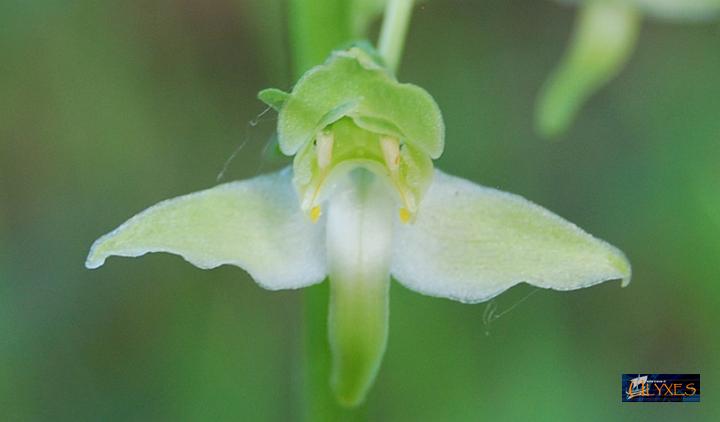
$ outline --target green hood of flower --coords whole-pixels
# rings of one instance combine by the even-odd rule
[[[300,196],[302,209],[315,221],[320,215],[322,202],[332,190],[335,181],[354,168],[362,167],[386,179],[394,188],[399,206],[399,214],[406,223],[414,218],[423,195],[429,185],[432,175],[432,159],[439,157],[444,149],[444,124],[439,108],[431,96],[423,89],[411,84],[399,83],[382,65],[372,52],[358,47],[353,47],[347,50],[333,53],[325,63],[310,70],[301,78],[289,94],[273,89],[261,91],[259,98],[279,110],[278,135],[280,148],[285,154],[294,155],[294,184]]]

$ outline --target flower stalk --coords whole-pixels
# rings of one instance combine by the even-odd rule
[[[412,0],[388,0],[378,43],[378,50],[380,54],[384,59],[386,64],[393,72],[397,72],[401,59],[414,1]]]

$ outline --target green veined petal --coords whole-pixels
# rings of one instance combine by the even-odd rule
[[[400,283],[421,293],[472,303],[484,301],[521,282],[557,290],[571,290],[590,286],[608,280],[621,279],[624,286],[629,282],[631,273],[630,264],[620,250],[588,234],[573,224],[519,196],[474,184],[466,180],[448,175],[436,170],[434,180],[422,203],[414,225],[399,225],[396,232],[393,261],[391,272]]]
[[[271,290],[299,288],[322,281],[325,277],[324,224],[313,224],[300,211],[297,198],[291,183],[291,172],[286,169],[276,173],[259,176],[253,179],[225,184],[206,190],[164,201],[140,213],[110,233],[97,240],[92,247],[86,263],[87,268],[98,268],[111,255],[134,257],[150,252],[168,252],[180,255],[195,266],[206,269],[229,263],[243,268],[262,286]]]

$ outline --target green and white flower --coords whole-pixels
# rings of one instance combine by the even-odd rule
[[[713,19],[720,16],[720,0],[560,0],[564,3],[577,4],[579,9],[572,38],[564,57],[546,82],[538,98],[536,110],[536,129],[540,135],[550,138],[557,137],[567,130],[584,103],[599,89],[612,79],[621,71],[634,49],[640,28],[643,16],[675,22],[700,21]]]
[[[573,290],[616,278],[626,285],[630,279],[630,265],[621,251],[552,213],[516,195],[485,187],[434,169],[432,160],[440,156],[444,147],[444,126],[440,111],[429,93],[414,85],[399,83],[374,55],[357,47],[332,54],[327,62],[308,71],[289,94],[275,89],[262,91],[259,97],[279,111],[278,132],[281,151],[295,157],[291,168],[168,200],[145,210],[95,242],[85,265],[96,269],[111,255],[136,257],[152,251],[176,253],[198,267],[208,269],[228,263],[245,269],[261,287],[273,290],[301,288],[327,280],[330,284],[329,341],[333,356],[332,386],[340,402],[353,406],[363,400],[379,368],[388,335],[388,293],[391,278],[419,293],[470,303],[484,302],[520,282],[557,290]]]

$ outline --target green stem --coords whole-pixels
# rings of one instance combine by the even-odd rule
[[[328,292],[327,279],[322,284],[305,289],[303,293],[304,333],[303,386],[303,416],[306,421],[319,420],[317,421],[332,420],[337,413],[329,387],[330,365],[330,358],[326,331]]]
[[[303,334],[305,353],[303,361],[303,415],[305,420],[314,421],[333,421],[366,420],[367,412],[364,406],[352,409],[343,408],[337,402],[330,388],[331,358],[328,337],[329,286],[327,280],[321,284],[304,290],[304,317]],[[289,0],[289,9],[290,43],[295,80],[312,66],[322,63],[333,50],[353,41],[350,15],[352,7],[352,1],[330,0]],[[394,71],[399,64],[413,1],[409,0],[389,0],[381,35],[380,52]]]
[[[349,22],[350,7],[348,1],[334,0],[289,0],[289,9],[290,43],[293,62],[293,73],[297,79],[310,68],[323,62],[332,51],[347,43],[352,41],[352,32]]]
[[[395,73],[400,63],[413,6],[413,0],[389,0],[387,5],[378,43],[378,49],[380,54],[384,59],[388,67]]]
[[[304,356],[302,364],[303,390],[303,419],[309,421],[339,421],[362,417],[364,412],[356,410],[349,411],[339,406],[334,397],[330,388],[331,355],[329,347],[327,318],[328,318],[329,289],[327,280],[321,284],[304,290],[304,318],[303,330]],[[293,73],[296,79],[312,66],[322,63],[333,50],[352,40],[348,17],[349,9],[349,2],[336,0],[290,0],[289,7],[290,42],[293,67]]]

